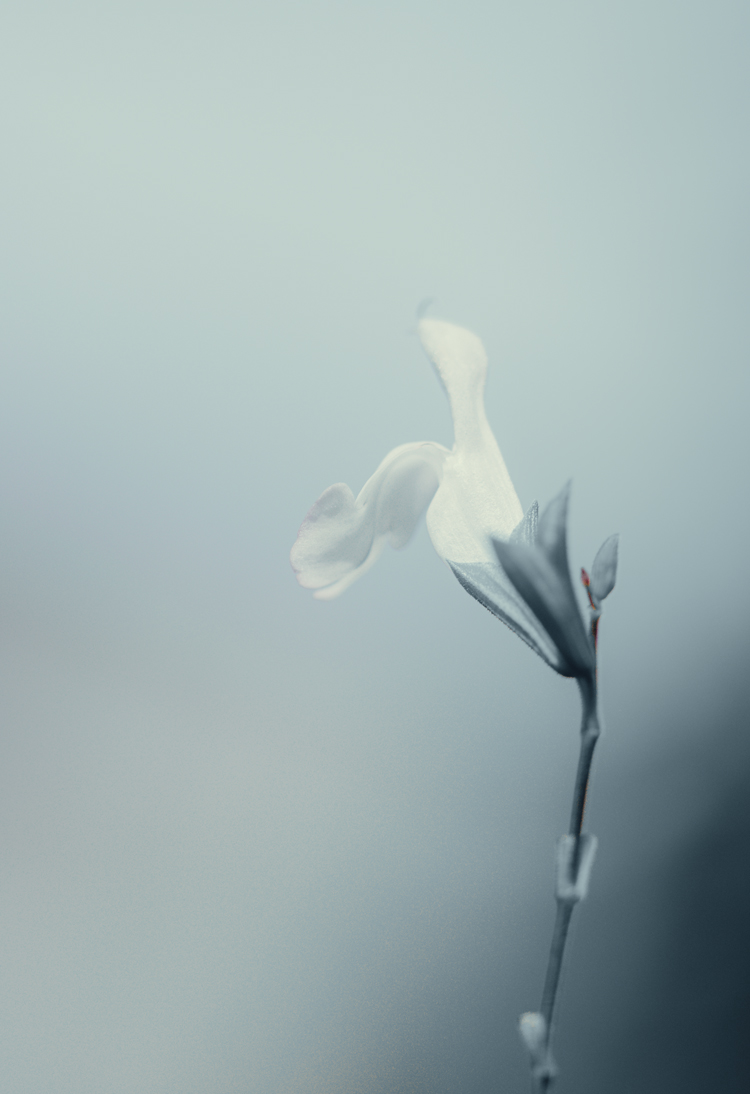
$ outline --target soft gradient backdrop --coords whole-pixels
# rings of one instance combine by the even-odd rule
[[[603,623],[601,674],[607,733],[600,746],[587,826],[601,837],[590,899],[579,916],[562,993],[558,1037],[562,1094],[745,1091],[749,1052],[748,859],[748,373],[750,8],[738,1],[516,2],[47,2],[7,0],[0,15],[0,352],[1,614],[0,1050],[6,1094],[504,1094],[527,1089],[526,1062],[514,1027],[519,1012],[538,1005],[552,921],[552,847],[565,826],[577,748],[577,693],[465,594],[434,553],[424,530],[335,603],[319,604],[295,584],[287,556],[303,514],[325,486],[343,479],[357,491],[389,449],[410,440],[452,441],[447,404],[413,333],[416,305],[479,332],[491,356],[487,410],[524,506],[574,480],[570,557],[584,565],[611,531],[622,533],[621,574]]]

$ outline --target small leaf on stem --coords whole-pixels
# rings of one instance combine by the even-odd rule
[[[613,590],[616,578],[618,555],[618,546],[619,536],[615,533],[604,542],[597,553],[592,568],[590,580],[590,594],[597,603],[601,603]]]

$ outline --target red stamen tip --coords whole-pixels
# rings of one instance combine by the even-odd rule
[[[584,587],[588,588],[590,584],[590,578],[585,568],[581,568],[581,579]]]

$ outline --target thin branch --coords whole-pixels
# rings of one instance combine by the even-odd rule
[[[543,1038],[539,1040],[536,1052],[532,1052],[532,1073],[535,1090],[542,1094],[547,1094],[552,1088],[556,1074],[556,1070],[551,1054],[552,1023],[570,924],[575,906],[584,897],[596,843],[593,837],[581,835],[593,755],[600,732],[597,707],[597,686],[595,676],[578,679],[582,705],[581,742],[572,803],[569,832],[568,837],[563,837],[558,849],[558,879],[556,891],[557,910],[539,1017],[542,1024]]]

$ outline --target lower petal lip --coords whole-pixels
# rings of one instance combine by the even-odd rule
[[[291,552],[291,562],[298,581],[304,587],[318,590],[317,599],[331,599],[337,596],[370,568],[380,555],[387,541],[397,548],[405,545],[415,530],[418,521],[437,491],[443,463],[448,453],[442,446],[429,442],[417,442],[400,446],[388,454],[355,499],[349,487],[342,483],[335,484],[323,492],[306,516]]]

